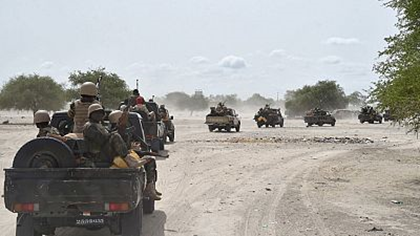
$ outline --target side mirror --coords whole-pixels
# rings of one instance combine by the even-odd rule
[[[175,118],[172,116],[170,116],[170,119],[173,120]]]

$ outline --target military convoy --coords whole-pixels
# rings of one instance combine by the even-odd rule
[[[223,104],[225,103],[219,103],[217,107],[211,107],[210,109],[210,113],[206,116],[206,120],[205,122],[208,126],[209,131],[212,132],[217,129],[220,131],[224,130],[228,132],[232,132],[230,131],[235,128],[236,132],[240,132],[241,122],[239,118],[238,115],[234,109],[228,108]]]
[[[383,117],[371,106],[366,106],[362,107],[360,112],[358,116],[359,121],[362,125],[364,122],[368,122],[370,124],[377,122],[381,124],[383,119]]]
[[[10,211],[18,214],[16,232],[16,236],[29,236],[52,235],[57,227],[81,227],[89,229],[97,229],[108,227],[113,234],[125,236],[140,236],[142,227],[142,213],[152,213],[154,209],[154,201],[142,195],[145,188],[145,172],[143,168],[114,169],[110,168],[101,168],[101,163],[97,163],[95,168],[80,168],[87,150],[85,141],[73,134],[68,136],[64,142],[55,138],[45,137],[32,140],[22,146],[17,153],[13,162],[12,168],[5,169],[4,199],[6,208]],[[128,116],[131,131],[138,140],[142,141],[142,149],[146,151],[149,149],[145,140],[142,118],[138,113],[131,112]],[[66,134],[69,129],[69,119],[62,113],[58,113],[53,116],[51,124],[60,130],[61,134]]]
[[[336,121],[335,117],[330,114],[330,112],[318,108],[314,108],[307,112],[306,113],[304,117],[304,122],[307,123],[307,127],[309,127],[313,125],[323,126],[325,124],[330,124],[331,126],[335,126],[336,122]]]
[[[258,112],[255,114],[254,119],[256,121],[258,128],[260,128],[265,125],[265,127],[270,127],[268,126],[274,127],[278,125],[283,128],[284,123],[284,119],[281,113],[280,109],[276,109],[272,108],[268,105],[267,104],[264,108],[260,108]]]

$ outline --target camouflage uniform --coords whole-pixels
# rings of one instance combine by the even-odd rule
[[[46,126],[48,127],[39,128],[39,134],[38,132],[37,137],[47,137],[51,135],[60,135],[59,130],[54,127],[50,126]]]
[[[119,156],[123,157],[127,156],[128,152],[127,146],[119,134],[114,132],[110,133],[105,129],[102,124],[89,121],[89,122],[85,124],[83,131],[84,138],[86,142],[88,152],[90,156],[94,162],[107,163],[112,164],[114,157]]]
[[[70,105],[70,108],[68,112],[68,116],[73,119],[74,122],[73,133],[82,133],[84,125],[88,122],[88,107],[93,104],[97,102],[99,105],[99,101],[95,100],[92,102],[84,102],[80,99],[78,99]]]

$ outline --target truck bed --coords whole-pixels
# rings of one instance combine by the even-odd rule
[[[5,176],[4,195],[6,208],[12,212],[16,212],[15,208],[16,204],[22,204],[33,203],[38,205],[32,214],[40,216],[60,216],[73,214],[77,215],[83,212],[105,213],[110,211],[107,207],[111,203],[127,203],[127,209],[121,210],[121,212],[128,212],[135,208],[142,198],[142,190],[144,186],[144,171],[141,169],[119,169],[97,168],[72,168],[68,169],[64,168],[50,169],[5,169]]]

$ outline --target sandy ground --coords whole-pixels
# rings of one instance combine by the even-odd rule
[[[366,235],[420,235],[420,142],[412,135],[406,135],[404,130],[386,124],[378,125],[360,124],[355,121],[338,121],[336,127],[327,126],[306,128],[301,120],[286,120],[284,128],[257,128],[250,116],[244,117],[241,133],[209,132],[202,120],[194,115],[192,119],[176,119],[177,136],[176,143],[167,146],[171,156],[158,162],[159,176],[158,187],[164,194],[164,199],[156,204],[156,213],[144,217],[143,236],[170,236],[187,235],[191,236],[224,235],[250,236],[257,235],[310,236],[316,235],[325,236],[341,235],[345,236]],[[2,168],[9,167],[18,148],[37,133],[33,126],[0,125],[0,163]],[[5,210],[2,200],[0,206],[0,236],[14,236],[15,215]],[[109,236],[109,230],[91,231],[76,229],[58,229],[56,235],[65,236]],[[321,140],[325,137],[338,137],[361,140],[361,143],[326,143]],[[3,174],[0,179],[3,185]]]

